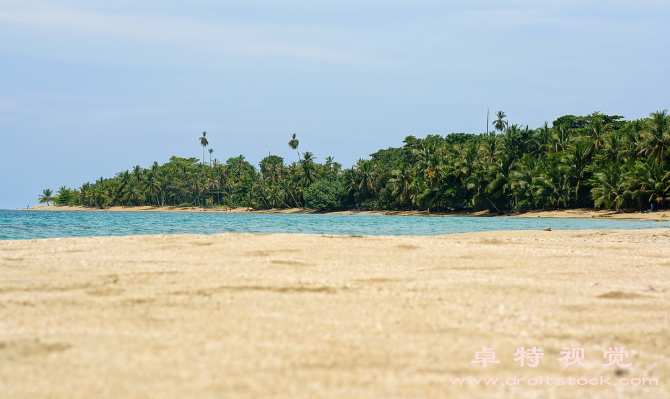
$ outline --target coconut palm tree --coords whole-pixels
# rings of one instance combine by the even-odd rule
[[[554,132],[552,138],[552,142],[551,146],[552,148],[552,152],[557,152],[564,151],[568,146],[571,140],[570,134],[568,130],[562,126],[557,126],[559,127],[553,128]]]
[[[496,114],[497,119],[492,122],[493,128],[501,133],[502,133],[505,128],[508,124],[508,123],[504,118],[508,117],[507,116],[503,111],[497,111]]]
[[[482,159],[488,162],[493,162],[494,158],[499,153],[498,144],[498,140],[495,134],[493,132],[488,135],[481,141],[480,148],[481,153],[483,154]]]
[[[47,206],[49,206],[49,203],[54,201],[53,193],[51,189],[44,189],[42,194],[38,198],[39,203],[47,203]]]
[[[626,181],[626,178],[622,172],[618,164],[609,164],[600,172],[595,173],[593,181],[593,187],[591,191],[591,195],[594,201],[594,206],[599,208],[602,204],[607,208],[613,208],[618,211],[622,208],[626,201],[632,194]]]
[[[538,164],[537,159],[529,154],[526,155],[516,162],[513,167],[513,170],[510,174],[509,188],[513,192],[514,198],[514,204],[515,208],[530,206],[533,194],[532,189],[532,184],[535,177]]]
[[[357,182],[357,191],[364,197],[374,192],[375,188],[376,174],[373,168],[373,164],[370,160],[365,160],[361,158],[357,162],[354,168],[356,172]]]
[[[301,158],[298,149],[299,145],[299,141],[296,137],[296,133],[293,133],[292,136],[291,140],[288,142],[288,146],[292,149],[297,151],[299,162]]]
[[[606,131],[606,127],[603,123],[602,118],[595,118],[589,125],[585,130],[586,136],[590,138],[590,143],[586,150],[588,156],[595,156],[605,145]]]
[[[649,203],[655,203],[661,207],[665,201],[670,200],[670,172],[659,166],[654,163],[638,162],[631,168],[629,183],[630,189],[632,191],[632,197],[637,200],[640,211],[643,206]]]
[[[205,149],[208,145],[209,144],[207,139],[206,136],[207,132],[203,130],[202,135],[199,139],[199,141],[201,145],[203,148],[203,154],[202,163],[204,166]]]
[[[412,194],[410,190],[413,177],[412,176],[413,172],[409,164],[405,162],[400,165],[398,169],[392,171],[392,177],[389,181],[393,186],[393,190],[392,195],[396,198],[399,203],[404,205],[409,203]]]
[[[633,154],[626,142],[624,134],[619,131],[613,131],[605,137],[605,147],[603,148],[603,152],[608,162],[613,162],[626,163],[633,158],[630,156]]]
[[[135,181],[139,183],[140,182],[142,181],[143,170],[142,169],[139,165],[137,165],[133,168],[132,175]]]
[[[532,139],[537,155],[541,156],[546,155],[551,155],[552,151],[551,146],[551,139],[553,134],[552,129],[548,126],[548,122],[545,121],[542,127],[536,129],[535,134]]]
[[[327,173],[331,173],[333,171],[333,167],[334,157],[332,156],[327,156],[325,159],[324,167],[324,171]]]
[[[651,119],[648,123],[647,129],[641,134],[642,140],[639,145],[639,154],[648,156],[647,157],[659,166],[668,161],[668,156],[670,149],[670,116],[666,110],[651,113]]]
[[[215,150],[211,148],[207,151],[209,152],[210,161],[209,162],[211,168],[212,165],[212,154],[214,151]]]
[[[315,158],[313,153],[308,151],[303,154],[303,158],[300,162],[301,168],[303,173],[302,182],[305,189],[315,182],[317,177],[315,164],[314,162]]]
[[[570,195],[571,191],[569,181],[568,166],[552,163],[546,172],[537,177],[534,183],[534,196],[537,200],[542,202],[541,205],[555,207],[567,207],[570,200]]]
[[[146,175],[143,184],[143,188],[147,194],[147,198],[149,199],[149,205],[153,205],[151,200],[152,196],[156,196],[156,205],[159,205],[158,195],[157,195],[160,189],[160,183],[156,175],[153,171],[149,171]]]

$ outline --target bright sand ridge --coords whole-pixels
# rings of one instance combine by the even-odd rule
[[[473,398],[670,398],[670,229],[632,231],[512,232],[467,234],[432,237],[367,237],[247,234],[109,237],[0,241],[0,396],[4,399],[21,398]],[[658,378],[660,386],[453,386],[449,378],[496,378],[569,377],[582,378]],[[604,368],[603,351],[612,345],[628,349],[631,369]],[[513,353],[520,347],[538,347],[546,354],[537,368],[520,367]],[[585,347],[588,367],[564,366],[557,361],[563,347]],[[484,368],[471,362],[483,346],[495,348],[499,364]]]

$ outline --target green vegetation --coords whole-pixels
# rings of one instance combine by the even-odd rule
[[[49,203],[55,201],[55,198],[53,196],[53,191],[50,189],[45,189],[42,194],[38,198],[38,202],[41,203],[46,203],[49,207]]]
[[[337,175],[333,174],[327,175],[321,180],[309,186],[305,193],[305,204],[308,208],[320,211],[324,211],[335,210],[342,207],[342,201],[343,197],[342,190],[342,185]]]
[[[198,139],[204,151],[202,159],[173,157],[164,165],[153,164],[148,170],[137,166],[113,177],[86,184],[77,189],[60,188],[54,198],[48,189],[39,198],[40,202],[96,207],[150,205],[193,206],[217,206],[263,208],[307,207],[322,211],[349,208],[365,209],[476,210],[490,209],[496,211],[583,207],[601,207],[611,209],[646,209],[652,202],[663,208],[670,200],[670,116],[665,110],[652,113],[649,118],[627,121],[621,116],[596,113],[586,116],[567,115],[536,129],[508,123],[504,112],[497,111],[492,133],[478,134],[455,133],[444,136],[430,135],[422,139],[408,135],[402,147],[380,150],[345,170],[329,156],[321,165],[310,151],[300,153],[298,140],[295,133],[287,145],[298,153],[298,161],[286,164],[281,156],[270,155],[262,159],[257,169],[240,155],[220,164],[216,159],[205,164],[206,132]]]

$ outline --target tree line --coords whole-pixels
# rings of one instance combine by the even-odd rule
[[[500,212],[519,210],[593,207],[620,210],[643,210],[652,204],[664,208],[670,201],[670,118],[666,109],[649,114],[648,118],[627,121],[620,115],[607,115],[597,112],[584,116],[565,115],[536,129],[508,122],[504,111],[497,112],[491,132],[479,134],[453,133],[445,136],[431,135],[424,138],[406,137],[401,147],[381,149],[346,170],[330,156],[319,164],[311,151],[300,152],[298,138],[294,133],[287,145],[298,153],[297,160],[288,162],[280,156],[268,155],[255,167],[241,155],[221,163],[212,159],[213,149],[209,148],[209,163],[205,158],[205,149],[209,144],[204,131],[199,141],[203,148],[203,159],[173,157],[162,166],[155,162],[147,169],[139,166],[76,188],[60,187],[55,194],[47,188],[39,197],[40,203],[96,207],[153,205],[158,206],[245,207],[257,209],[303,207],[323,211],[342,209],[451,211],[456,210],[490,210]]]

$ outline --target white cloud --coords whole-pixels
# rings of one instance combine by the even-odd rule
[[[30,34],[59,35],[75,40],[84,40],[107,39],[149,43],[164,43],[169,45],[180,46],[203,53],[215,54],[225,56],[258,57],[283,57],[306,61],[316,61],[355,64],[380,64],[382,60],[349,49],[312,42],[320,35],[313,26],[298,29],[273,25],[258,25],[225,21],[217,23],[186,17],[178,17],[163,15],[135,15],[95,11],[78,8],[69,8],[41,2],[10,2],[10,5],[0,6],[0,20],[5,26],[26,31]]]
[[[14,111],[18,109],[19,109],[19,105],[16,101],[6,100],[0,99],[0,110],[3,111]]]

